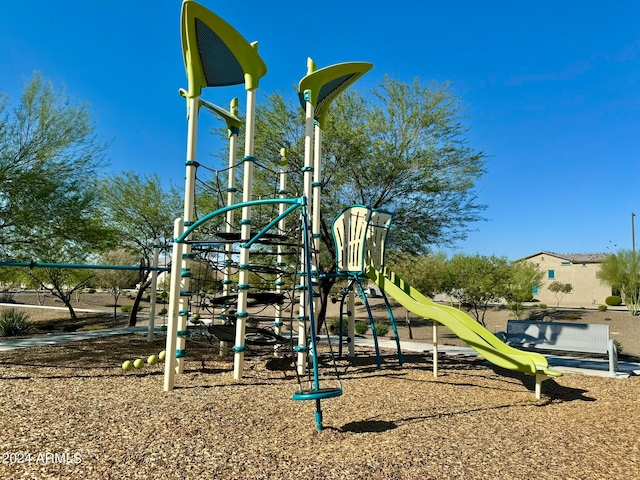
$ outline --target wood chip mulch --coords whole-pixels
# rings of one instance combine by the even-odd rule
[[[543,382],[543,399],[535,400],[533,378],[511,372],[491,369],[480,359],[445,357],[440,361],[441,376],[434,378],[427,355],[407,355],[401,368],[391,352],[385,352],[383,368],[378,370],[371,350],[360,349],[356,358],[336,362],[344,387],[343,396],[322,401],[325,429],[317,432],[314,419],[315,403],[291,400],[298,386],[295,374],[286,363],[248,356],[243,380],[233,381],[233,358],[217,356],[216,348],[205,342],[189,344],[185,373],[176,377],[176,390],[163,393],[163,364],[124,373],[121,362],[156,354],[165,347],[161,338],[150,345],[143,336],[131,335],[0,353],[0,446],[2,479],[352,479],[640,479],[640,377],[618,379],[569,375]],[[328,363],[324,386],[336,385]]]

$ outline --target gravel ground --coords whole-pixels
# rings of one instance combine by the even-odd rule
[[[444,357],[440,360],[441,377],[433,378],[431,360],[424,355],[406,355],[404,367],[399,367],[392,352],[386,352],[382,370],[375,369],[375,358],[369,349],[359,347],[356,358],[339,360],[336,367],[345,388],[342,396],[322,401],[325,430],[317,432],[314,419],[315,403],[291,400],[298,384],[294,370],[274,358],[249,355],[242,381],[232,380],[233,358],[217,356],[217,346],[198,336],[189,340],[185,374],[176,377],[176,389],[168,394],[162,391],[163,368],[160,364],[124,373],[121,362],[156,354],[165,347],[162,337],[150,345],[141,334],[4,352],[0,356],[0,393],[4,406],[0,414],[0,479],[136,479],[140,478],[221,479],[567,479],[640,479],[640,377],[621,379],[569,375],[544,381],[542,400],[535,400],[533,378],[489,366],[479,359]],[[638,320],[621,312],[583,311],[580,321],[610,322],[612,331],[633,354]],[[488,312],[488,329],[498,331],[510,315],[502,309]],[[431,328],[423,321],[414,318],[412,332],[416,341],[429,340]],[[333,369],[327,364],[322,386],[336,386]],[[408,328],[403,324],[399,335],[408,338]],[[457,343],[441,332],[443,343]],[[560,318],[565,312],[548,312]],[[396,317],[405,319],[401,309]]]
[[[345,394],[322,402],[325,430],[316,431],[314,419],[315,402],[292,401],[298,383],[293,370],[272,370],[275,361],[249,357],[243,380],[232,380],[232,358],[217,356],[206,340],[194,338],[189,344],[185,374],[178,376],[174,392],[162,392],[162,366],[158,365],[123,373],[121,361],[159,352],[165,344],[161,338],[149,345],[143,336],[135,335],[6,352],[0,356],[0,394],[4,404],[0,418],[1,479],[137,479],[160,478],[203,479],[534,479],[634,479],[640,477],[640,377],[623,380],[571,375],[545,381],[542,400],[535,400],[532,377],[490,368],[480,360],[446,357],[441,360],[442,377],[432,377],[430,360],[423,355],[408,355],[404,367],[399,367],[389,351],[382,369],[377,371],[371,350],[359,349],[357,358],[337,361]],[[323,386],[335,386],[329,367]]]

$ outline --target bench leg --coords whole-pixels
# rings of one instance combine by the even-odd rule
[[[438,377],[438,325],[434,320],[432,329],[433,335],[433,373],[434,377]]]
[[[609,361],[609,372],[611,376],[615,377],[618,367],[617,363],[618,363],[617,349],[615,343],[614,339],[610,339],[608,347]]]
[[[546,378],[546,375],[538,373],[535,376],[535,395],[537,400],[541,400],[541,385],[542,381]]]

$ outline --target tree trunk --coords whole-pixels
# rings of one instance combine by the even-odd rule
[[[38,305],[43,306],[46,300],[46,291],[44,291],[40,288],[39,287],[36,291],[36,296]]]
[[[75,321],[77,320],[77,316],[71,303],[71,298],[70,296],[62,295],[58,295],[60,296],[54,294],[54,296],[57,296],[60,298],[68,309],[72,320]]]
[[[151,275],[148,275],[144,282],[141,282],[130,313],[129,318],[129,327],[133,327],[136,326],[137,320],[137,315],[140,304],[145,291],[152,284]]]

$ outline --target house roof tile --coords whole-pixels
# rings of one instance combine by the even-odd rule
[[[553,256],[568,261],[572,263],[601,263],[613,254],[609,253],[577,253],[559,254],[554,252],[546,251],[540,251],[540,252],[527,256],[521,260],[525,260],[541,254],[545,254]]]

